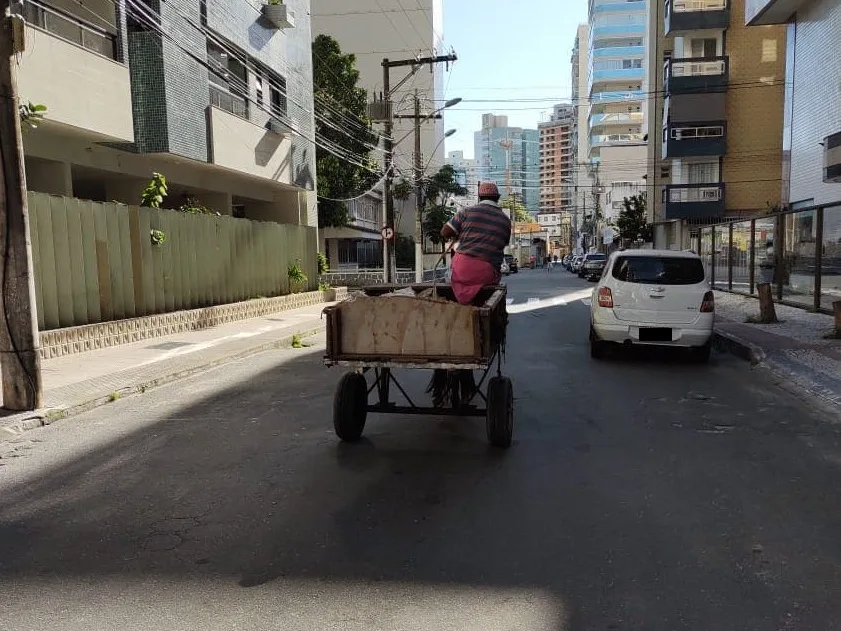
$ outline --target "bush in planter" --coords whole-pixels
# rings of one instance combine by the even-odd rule
[[[301,266],[299,258],[293,263],[289,264],[287,272],[291,293],[296,293],[301,290],[302,287],[305,287],[308,282],[308,278]]]

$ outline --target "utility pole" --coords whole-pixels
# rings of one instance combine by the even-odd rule
[[[415,223],[416,240],[415,247],[415,282],[419,284],[423,283],[423,249],[424,241],[422,220],[424,205],[422,182],[423,172],[421,149],[421,123],[420,100],[417,88],[414,95],[414,171],[415,203]]]
[[[385,230],[391,232],[393,241],[389,244],[384,238],[384,275],[386,283],[396,283],[396,269],[395,246],[398,235],[395,218],[394,203],[392,188],[393,176],[393,121],[395,117],[391,111],[391,100],[392,92],[397,90],[401,86],[422,67],[426,65],[432,66],[439,63],[450,63],[457,60],[457,55],[452,54],[429,57],[418,57],[410,59],[392,61],[387,58],[382,60],[383,74],[383,98],[389,111],[385,121],[384,158],[385,170],[384,184]],[[390,70],[397,67],[409,67],[411,72],[392,88],[390,80]],[[419,232],[416,237],[419,242],[422,236]]]
[[[13,60],[15,54],[23,49],[22,29],[15,27],[21,24],[19,18],[11,16],[10,0],[2,0],[0,15],[2,26],[0,33],[0,271],[0,307],[3,315],[0,319],[0,371],[2,375],[3,404],[8,410],[31,411],[41,407],[42,390],[33,265],[29,229],[22,135],[20,125],[19,103]]]

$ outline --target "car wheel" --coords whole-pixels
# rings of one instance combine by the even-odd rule
[[[701,347],[694,347],[690,349],[690,356],[693,361],[700,364],[704,364],[709,362],[711,356],[712,344],[709,342]]]

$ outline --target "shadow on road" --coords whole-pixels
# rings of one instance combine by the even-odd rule
[[[759,620],[782,620],[790,602],[778,592],[788,582],[763,582],[750,548],[756,541],[742,522],[771,516],[745,498],[764,482],[753,464],[732,457],[734,452],[750,459],[751,450],[743,443],[725,450],[668,427],[669,411],[639,400],[677,395],[681,376],[694,375],[703,387],[716,385],[715,375],[703,367],[662,365],[643,376],[622,363],[594,367],[586,356],[586,324],[580,306],[566,304],[513,316],[507,356],[518,392],[518,444],[508,453],[488,448],[481,421],[372,417],[362,444],[338,444],[331,427],[332,388],[341,373],[320,366],[321,350],[303,351],[242,382],[232,383],[208,398],[167,415],[158,422],[10,489],[0,500],[0,582],[10,584],[47,576],[70,582],[113,578],[166,576],[185,581],[214,578],[243,590],[272,587],[280,600],[289,581],[514,588],[544,595],[549,629],[643,628],[664,629],[715,627],[723,619],[742,629]],[[624,373],[605,400],[588,402],[586,385]],[[618,403],[625,416],[604,416],[608,405]],[[732,414],[709,407],[705,414]],[[717,405],[733,405],[720,394]],[[111,407],[118,418],[123,401]],[[652,375],[663,382],[652,390]]]

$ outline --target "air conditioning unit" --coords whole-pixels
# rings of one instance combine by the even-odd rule
[[[263,15],[267,21],[277,28],[282,29],[294,28],[294,22],[295,16],[293,11],[287,6],[276,0],[274,2],[270,0],[270,2],[263,5],[262,10]]]
[[[703,201],[717,201],[720,197],[718,188],[705,188],[701,189],[700,196]]]
[[[824,150],[823,182],[828,183],[841,183],[841,131],[824,138],[822,143]]]

